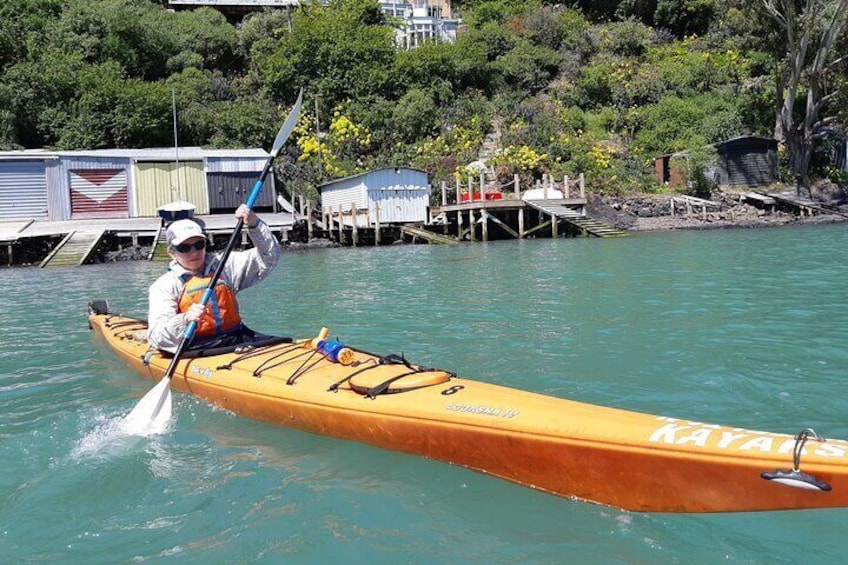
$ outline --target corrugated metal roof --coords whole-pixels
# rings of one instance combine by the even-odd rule
[[[224,157],[237,158],[266,158],[270,155],[262,148],[236,149],[207,149],[200,147],[183,147],[177,148],[170,147],[166,148],[120,149],[100,149],[77,151],[54,151],[42,149],[32,149],[13,151],[0,151],[0,160],[43,159],[54,159],[62,157],[87,157],[126,158],[141,161],[149,161],[202,160],[207,157],[218,158]]]
[[[10,151],[0,151],[0,160],[14,161],[27,160],[37,160],[58,159],[59,157],[55,152],[42,149],[28,149],[30,150]]]
[[[319,193],[321,192],[323,187],[331,186],[337,184],[346,184],[349,180],[358,178],[359,177],[365,177],[376,172],[387,170],[405,171],[407,170],[426,174],[426,171],[420,169],[408,167],[382,167],[384,168],[375,169],[370,171],[336,179],[319,184],[317,188]]]

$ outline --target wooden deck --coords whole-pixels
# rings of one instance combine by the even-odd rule
[[[29,219],[0,222],[0,242],[2,246],[3,264],[13,265],[22,250],[43,248],[47,239],[50,249],[49,253],[32,251],[37,255],[37,261],[41,266],[82,264],[96,245],[105,235],[131,241],[133,245],[152,245],[151,256],[164,238],[160,236],[161,220],[157,217],[136,218],[85,219],[58,221],[34,220]],[[232,213],[213,215],[199,215],[194,218],[203,222],[209,235],[230,236],[237,223]],[[294,215],[290,212],[260,213],[259,217],[286,241],[295,221],[302,219],[300,214]],[[67,246],[66,253],[61,250]],[[29,262],[33,259],[30,253]]]
[[[60,221],[26,220],[0,222],[0,243],[6,243],[28,238],[53,236],[61,237],[73,232],[82,233],[97,233],[103,231],[122,237],[139,236],[153,237],[160,229],[160,218],[111,218],[109,219],[85,219]],[[236,223],[233,214],[222,214],[218,215],[199,215],[195,217],[205,224],[207,232],[214,234],[232,233]],[[263,213],[259,216],[275,231],[290,230],[293,224],[293,213]],[[298,213],[295,219],[302,219]]]

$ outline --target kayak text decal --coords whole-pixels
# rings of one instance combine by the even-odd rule
[[[519,414],[520,411],[506,408],[500,408],[489,406],[452,403],[448,403],[446,407],[447,411],[455,411],[465,413],[476,414],[488,416],[508,418],[512,418]]]
[[[796,444],[795,437],[785,434],[755,431],[738,428],[727,428],[722,426],[681,420],[665,417],[657,417],[666,423],[654,431],[649,438],[648,442],[699,447],[708,447],[767,453],[774,452],[782,454],[792,454]],[[842,440],[829,440],[825,442],[808,442],[803,449],[804,454],[810,452],[822,457],[845,457],[848,452],[848,443]]]
[[[214,371],[209,368],[196,366],[192,365],[190,368],[191,372],[202,376],[207,379],[211,379],[214,375]]]

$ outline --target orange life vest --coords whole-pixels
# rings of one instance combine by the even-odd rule
[[[214,292],[207,303],[205,312],[198,321],[195,335],[204,337],[219,335],[236,328],[242,323],[235,294],[225,282],[219,279],[216,284]],[[201,302],[205,291],[211,281],[212,276],[206,277],[193,276],[187,279],[179,301],[179,312],[185,312],[193,304]]]

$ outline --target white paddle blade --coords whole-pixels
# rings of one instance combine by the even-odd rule
[[[301,87],[296,102],[278,133],[273,144],[270,155],[271,161],[278,155],[280,150],[290,135],[298,121],[303,97],[303,90]]]
[[[143,397],[124,420],[122,426],[125,432],[131,435],[149,436],[165,432],[170,422],[172,414],[172,400],[169,378],[164,378]]]

